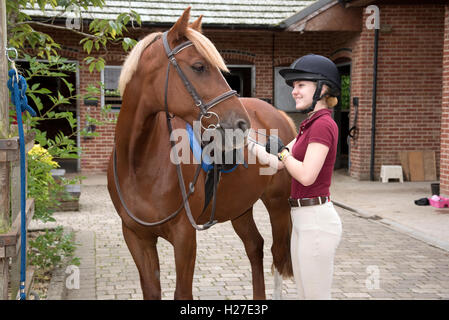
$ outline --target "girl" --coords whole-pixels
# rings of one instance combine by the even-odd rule
[[[338,128],[332,117],[332,109],[338,102],[337,97],[340,93],[340,76],[337,68],[333,62],[325,57],[318,55],[310,54],[297,59],[289,68],[280,70],[281,75],[289,86],[293,88],[292,95],[296,103],[296,109],[309,115],[301,124],[298,136],[278,153],[278,161],[274,161],[278,169],[285,168],[292,177],[291,194],[290,202],[292,224],[291,251],[293,270],[299,298],[304,299],[330,299],[335,252],[340,242],[342,230],[340,218],[331,201],[329,189],[336,156],[338,137]],[[274,156],[267,153],[262,147],[252,144],[249,149],[258,155],[259,159],[273,163]]]

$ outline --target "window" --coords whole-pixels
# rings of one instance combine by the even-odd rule
[[[121,70],[122,66],[105,66],[105,67],[101,74],[101,80],[104,85],[104,91],[102,92],[101,103],[102,106],[111,105],[111,111],[119,112],[121,107],[122,101],[118,88],[118,84]]]
[[[291,94],[292,88],[286,84],[284,78],[279,74],[279,70],[286,68],[287,67],[275,67],[274,70],[275,75],[274,80],[274,103],[275,107],[281,110],[288,112],[298,112],[296,109],[296,105],[293,99]]]
[[[232,90],[236,90],[240,97],[250,97],[254,96],[255,87],[254,86],[255,80],[254,82],[255,76],[255,66],[251,65],[236,65],[238,64],[232,65],[227,65],[230,73],[224,73],[225,78]]]

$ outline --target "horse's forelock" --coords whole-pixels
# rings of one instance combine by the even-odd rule
[[[209,39],[199,32],[189,27],[186,30],[185,35],[194,45],[198,51],[211,65],[216,67],[223,71],[229,72],[229,71],[222,57],[214,45]]]
[[[119,83],[119,88],[120,94],[122,97],[126,86],[137,69],[138,63],[143,52],[155,39],[157,37],[162,34],[160,32],[156,32],[148,35],[143,39],[139,41],[136,45],[131,51],[127,57],[124,63],[120,74]]]

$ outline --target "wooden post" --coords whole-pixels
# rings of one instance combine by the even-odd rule
[[[5,0],[0,0],[0,138],[8,138],[9,130],[9,116],[8,112],[9,100],[7,86],[6,86],[8,67],[5,53],[7,43],[6,4]],[[10,182],[10,163],[1,157],[7,154],[0,151],[0,229],[4,229],[1,231],[6,231],[9,226],[10,206],[9,192]],[[0,300],[8,300],[9,263],[9,258],[0,258]],[[5,255],[0,252],[0,257]]]
[[[9,123],[9,91],[6,85],[8,78],[8,66],[6,54],[7,36],[6,11],[6,0],[0,0],[0,300],[7,300],[9,292],[11,292],[10,299],[16,299],[18,290],[20,266],[20,259],[19,250],[21,245],[20,241],[21,233],[20,198],[19,141],[18,137],[9,137],[10,132]],[[28,198],[26,208],[26,227],[34,214],[34,200]],[[25,154],[34,146],[34,134],[28,131],[25,135]],[[28,287],[31,283],[32,275],[28,269],[26,277],[30,277],[27,282]]]
[[[8,113],[9,99],[8,90],[6,84],[8,77],[8,66],[7,59],[5,54],[6,52],[7,40],[6,7],[6,0],[0,0],[0,139],[8,138],[9,130],[9,117]]]
[[[9,258],[0,258],[0,277],[1,275],[0,282],[0,300],[8,300],[8,293],[9,285],[8,287],[9,281]]]
[[[0,0],[0,80],[0,139],[8,138],[9,131],[8,120],[9,117],[8,112],[9,101],[8,90],[6,85],[8,68],[6,54],[5,56],[6,42],[6,36],[7,32],[6,25],[6,11],[5,0]],[[0,154],[0,230],[9,225],[9,215],[10,211],[9,206],[9,180],[10,182],[9,166],[7,161],[2,161],[2,157]]]

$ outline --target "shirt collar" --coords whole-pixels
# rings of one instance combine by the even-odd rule
[[[301,131],[308,127],[312,123],[318,118],[324,115],[331,115],[332,111],[331,109],[325,108],[320,110],[319,110],[313,114],[310,118],[304,120],[300,125]]]

